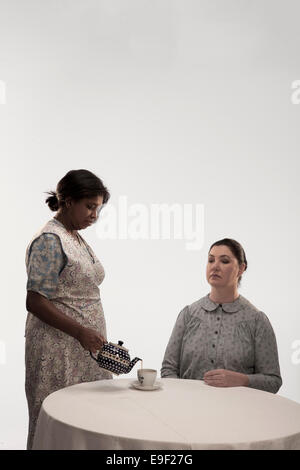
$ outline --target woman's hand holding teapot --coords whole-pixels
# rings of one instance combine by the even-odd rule
[[[90,328],[85,327],[81,327],[77,336],[78,341],[79,341],[83,348],[94,353],[101,350],[103,346],[103,344],[107,342],[107,340],[99,333],[97,331]]]

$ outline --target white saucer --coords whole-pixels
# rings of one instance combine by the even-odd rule
[[[143,386],[137,381],[134,382],[133,381],[131,385],[136,389],[146,391],[153,391],[162,388],[162,387],[161,383],[157,382],[152,386]]]

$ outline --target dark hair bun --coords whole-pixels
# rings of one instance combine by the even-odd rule
[[[71,170],[57,183],[56,192],[52,191],[45,193],[50,195],[45,201],[52,211],[57,211],[61,208],[65,208],[65,203],[68,198],[74,201],[78,201],[85,198],[92,198],[98,196],[103,196],[103,204],[107,203],[110,197],[110,194],[108,190],[104,185],[101,179],[88,170],[82,169],[77,170]]]
[[[58,199],[55,192],[51,191],[51,192],[46,193],[51,195],[46,199],[45,203],[46,202],[51,210],[52,211],[57,211],[59,207],[59,204]]]

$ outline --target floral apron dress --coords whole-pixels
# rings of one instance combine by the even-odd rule
[[[25,387],[29,410],[29,427],[27,449],[32,448],[35,429],[38,416],[43,400],[50,394],[65,387],[80,383],[113,378],[110,373],[100,368],[76,339],[47,324],[28,312],[25,333],[26,340],[25,353],[26,375]],[[67,258],[65,265],[59,276],[54,296],[49,299],[64,314],[76,320],[79,324],[97,331],[106,338],[106,325],[102,307],[98,285],[103,281],[104,277],[103,267],[88,244],[80,236],[78,242],[65,228],[59,221],[53,218],[33,237],[26,251],[26,263],[27,273],[29,273],[30,253],[33,242],[43,234],[54,234],[58,236],[64,253]],[[47,267],[47,252],[43,254]]]

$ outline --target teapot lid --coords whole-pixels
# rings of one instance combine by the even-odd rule
[[[129,352],[127,351],[129,350],[122,346],[123,344],[123,342],[122,341],[118,341],[118,344],[116,344],[111,342],[108,344],[112,344],[111,345],[124,350],[124,351]]]

